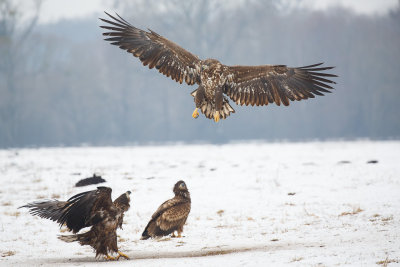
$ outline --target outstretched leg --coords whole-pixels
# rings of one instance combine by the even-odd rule
[[[220,113],[217,109],[217,111],[215,111],[214,116],[214,121],[217,122],[220,120]]]
[[[216,110],[214,114],[214,121],[217,122],[220,120],[220,112],[222,108],[223,100],[223,96],[222,87],[221,89],[220,87],[215,90],[215,110]]]
[[[196,119],[196,117],[197,119],[199,115],[198,108],[195,108],[194,112],[192,113],[192,117]]]
[[[199,115],[198,109],[201,108],[202,103],[204,99],[205,91],[203,87],[201,85],[200,87],[191,93],[191,94],[194,98],[194,100],[196,107],[192,115],[193,118],[197,118]]]

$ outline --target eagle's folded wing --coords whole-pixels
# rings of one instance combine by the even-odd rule
[[[162,204],[159,207],[153,214],[152,217],[152,219],[154,219],[160,216],[163,212],[176,205],[179,205],[182,201],[181,199],[177,198],[173,198],[166,201]]]
[[[185,222],[187,218],[190,211],[190,203],[186,202],[183,202],[170,208],[162,213],[162,214],[157,220],[157,225],[163,230],[167,230],[177,225],[183,225]]]
[[[117,14],[117,18],[105,12],[112,20],[100,19],[111,26],[99,26],[109,31],[102,34],[111,37],[105,39],[115,45],[139,58],[146,67],[147,64],[151,70],[154,66],[161,73],[180,83],[184,81],[189,85],[195,84],[200,82],[200,62],[199,58],[181,47],[158,34],[153,31],[144,31],[133,26],[126,21]]]
[[[322,63],[307,66],[294,68],[290,68],[283,65],[242,66],[224,66],[227,73],[227,80],[225,86],[224,93],[228,95],[232,100],[241,105],[255,105],[260,106],[275,102],[279,106],[281,102],[286,106],[289,105],[289,99],[290,101],[312,98],[316,95],[323,95],[323,93],[330,93],[329,89],[334,89],[328,84],[335,84],[334,81],[329,80],[329,77],[337,77],[337,75],[322,72],[334,68],[332,67],[319,67]]]

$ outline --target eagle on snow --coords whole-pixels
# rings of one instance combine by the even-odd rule
[[[39,201],[30,203],[19,208],[28,208],[30,213],[59,223],[60,227],[65,224],[75,235],[62,235],[58,238],[66,242],[71,242],[76,241],[83,245],[89,245],[93,247],[96,252],[96,257],[103,254],[107,260],[118,260],[120,256],[130,259],[129,257],[118,250],[116,231],[118,227],[122,229],[124,213],[130,208],[130,190],[120,196],[112,202],[111,195],[112,189],[108,187],[98,187],[97,190],[88,191],[74,195],[66,201],[52,200]],[[82,228],[92,226],[88,232],[77,234]],[[117,257],[110,256],[109,253],[118,253]]]
[[[168,235],[172,233],[172,237],[175,237],[175,231],[177,231],[177,237],[181,237],[181,233],[183,232],[183,227],[187,219],[190,212],[191,206],[191,201],[190,194],[184,181],[180,180],[174,186],[173,191],[175,195],[173,198],[166,201],[160,206],[152,216],[144,231],[143,231],[141,239],[145,240],[151,237],[153,238],[160,237]]]
[[[102,34],[110,37],[106,40],[139,58],[143,64],[151,69],[155,67],[161,73],[180,83],[184,81],[189,85],[200,85],[192,94],[196,107],[192,115],[195,119],[199,116],[198,109],[208,118],[217,122],[221,119],[226,119],[230,114],[236,112],[229,103],[228,97],[239,105],[263,106],[272,103],[288,106],[290,101],[313,98],[317,95],[323,95],[334,88],[328,84],[336,84],[329,77],[337,77],[337,75],[322,72],[334,68],[321,66],[323,63],[294,68],[284,65],[232,66],[223,65],[217,59],[209,59],[203,60],[169,40],[151,30],[145,31],[133,26],[117,14],[118,18],[106,13],[111,19],[101,19],[108,26],[99,26],[109,31]]]

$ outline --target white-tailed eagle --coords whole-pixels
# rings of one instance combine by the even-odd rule
[[[30,203],[21,207],[28,208],[30,213],[48,219],[52,220],[60,224],[60,227],[65,224],[69,230],[73,232],[73,235],[62,235],[58,238],[66,242],[72,242],[76,241],[83,245],[91,245],[96,252],[96,257],[103,254],[107,260],[117,260],[121,256],[128,258],[128,256],[118,250],[117,241],[117,228],[122,228],[124,213],[130,208],[130,190],[120,196],[112,202],[111,195],[112,189],[108,187],[98,187],[97,190],[84,192],[73,196],[66,201],[52,200],[47,200]],[[83,228],[92,226],[88,232],[76,234]],[[117,257],[110,256],[109,253],[118,253]]]
[[[181,233],[183,232],[183,227],[187,219],[191,209],[191,201],[190,194],[184,181],[180,180],[174,186],[173,191],[175,195],[173,198],[166,201],[162,204],[159,207],[154,213],[151,218],[142,234],[141,240],[145,240],[151,237],[153,238],[160,237],[168,235],[172,233],[172,236],[175,237],[175,231],[177,231],[177,237],[181,237]]]
[[[180,83],[184,81],[189,85],[200,85],[192,94],[196,107],[192,115],[195,119],[199,116],[198,109],[208,118],[217,121],[227,118],[230,114],[236,112],[229,104],[228,97],[239,105],[263,106],[272,103],[288,106],[290,101],[313,98],[317,95],[330,92],[333,87],[328,84],[336,84],[329,79],[338,75],[322,72],[334,68],[321,66],[323,63],[294,68],[283,65],[237,66],[229,66],[221,64],[217,59],[211,59],[201,60],[196,56],[169,40],[151,30],[145,31],[133,26],[117,14],[118,18],[104,12],[112,19],[101,19],[108,26],[99,26],[109,31],[102,33],[107,36],[106,40],[139,58],[143,64],[151,69],[155,67],[161,73]]]

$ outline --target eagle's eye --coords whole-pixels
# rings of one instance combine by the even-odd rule
[[[185,183],[182,183],[178,186],[183,189],[187,187],[186,186]]]

